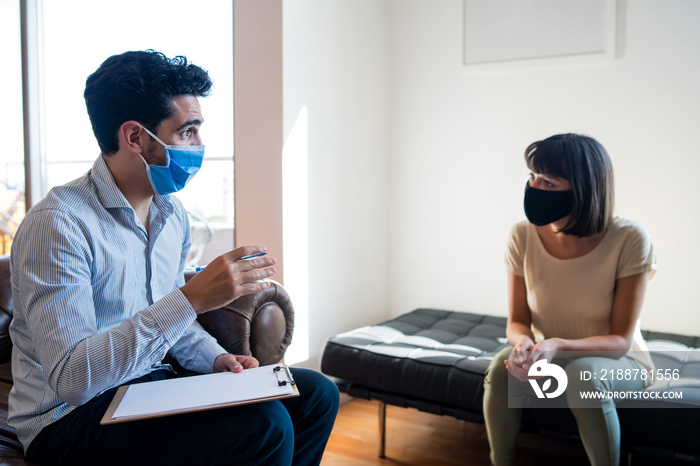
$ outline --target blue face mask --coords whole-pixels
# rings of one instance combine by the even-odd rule
[[[204,155],[204,146],[166,145],[150,131],[146,127],[142,128],[165,148],[166,162],[165,166],[148,164],[142,157],[146,166],[147,174],[152,187],[155,192],[161,195],[170,194],[181,190],[194,176],[199,170],[202,164]]]

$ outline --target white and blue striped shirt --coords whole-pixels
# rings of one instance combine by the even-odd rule
[[[12,368],[14,384],[10,394],[8,423],[15,428],[25,449],[41,430],[104,391],[163,367],[160,363],[168,351],[184,368],[203,373],[212,372],[215,356],[227,352],[195,321],[196,313],[179,288],[184,285],[183,268],[190,245],[189,221],[182,205],[175,197],[155,195],[150,206],[150,230],[148,234],[118,187],[101,155],[90,171],[75,181],[54,189],[28,212],[16,235],[11,252],[11,274],[14,317],[9,329],[13,343]]]

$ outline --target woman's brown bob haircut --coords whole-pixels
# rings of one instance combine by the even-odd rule
[[[532,143],[525,151],[525,159],[528,169],[535,173],[564,178],[570,182],[574,198],[574,206],[568,222],[560,231],[567,234],[579,237],[585,237],[606,231],[613,217],[614,203],[614,186],[612,165],[608,153],[602,145],[591,137],[574,134],[561,134],[552,136],[544,140]]]

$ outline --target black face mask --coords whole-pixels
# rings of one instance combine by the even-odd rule
[[[526,216],[531,223],[537,226],[544,226],[556,221],[570,214],[573,209],[574,200],[573,191],[569,190],[563,191],[556,191],[542,190],[530,187],[528,182],[525,189],[524,204],[524,208]]]

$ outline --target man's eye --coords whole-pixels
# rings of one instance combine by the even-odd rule
[[[190,137],[192,134],[192,130],[190,129],[186,129],[188,130],[183,131],[182,136],[186,137]]]

